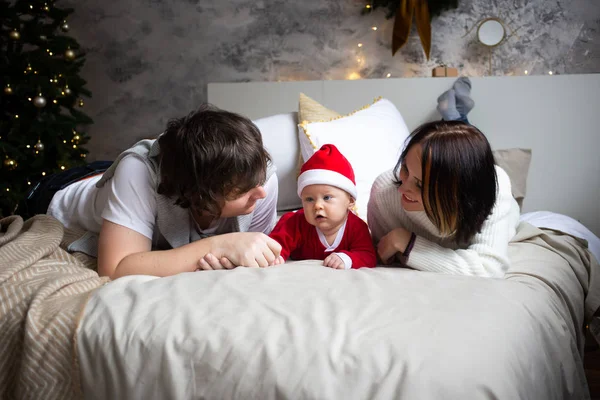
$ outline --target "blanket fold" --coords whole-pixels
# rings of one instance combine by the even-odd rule
[[[109,280],[101,277],[94,271],[84,267],[83,263],[59,247],[65,233],[62,224],[51,216],[39,215],[24,222],[20,216],[12,216],[0,220],[0,399],[61,399],[80,398],[79,373],[74,353],[74,340],[78,319],[91,292]]]

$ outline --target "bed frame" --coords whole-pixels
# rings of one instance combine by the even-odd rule
[[[546,210],[568,215],[580,221],[596,234],[600,235],[600,126],[600,74],[581,75],[490,77],[471,78],[473,86],[472,93],[476,105],[469,115],[469,120],[486,134],[494,149],[519,147],[532,149],[532,157],[523,212]],[[396,105],[411,130],[423,122],[441,118],[435,109],[437,97],[452,85],[455,78],[400,78],[339,81],[208,83],[208,101],[219,107],[243,114],[253,119],[297,110],[299,93],[303,92],[329,108],[344,113],[357,109],[382,95]]]

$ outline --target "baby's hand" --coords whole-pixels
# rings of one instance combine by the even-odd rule
[[[331,254],[325,258],[323,262],[323,265],[334,269],[345,269],[345,265],[343,261],[338,255],[334,254]]]
[[[274,266],[276,265],[280,265],[285,263],[285,261],[282,256],[278,256],[275,260],[272,265]]]

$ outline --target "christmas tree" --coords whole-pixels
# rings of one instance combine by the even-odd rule
[[[78,75],[86,59],[77,42],[66,34],[69,30],[67,18],[74,10],[66,8],[62,9],[55,6],[56,1],[22,0],[10,1],[0,0],[0,158],[0,215],[6,216],[14,213],[16,207],[33,185],[45,176],[84,163],[87,152],[82,146],[90,139],[83,129],[93,121],[80,109],[84,106],[83,96],[90,97],[90,93],[85,87],[86,81]]]

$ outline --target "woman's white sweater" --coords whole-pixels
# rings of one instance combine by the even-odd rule
[[[488,277],[502,277],[509,266],[507,251],[509,241],[515,235],[520,213],[519,206],[512,196],[510,180],[505,171],[496,165],[498,188],[496,203],[491,213],[483,225],[481,231],[473,236],[468,244],[462,246],[456,243],[452,236],[442,236],[439,231],[431,222],[424,211],[405,211],[401,204],[401,196],[395,183],[392,169],[380,175],[373,184],[369,201],[367,220],[373,237],[376,243],[385,235],[397,227],[402,227],[417,235],[406,265],[417,270]]]

